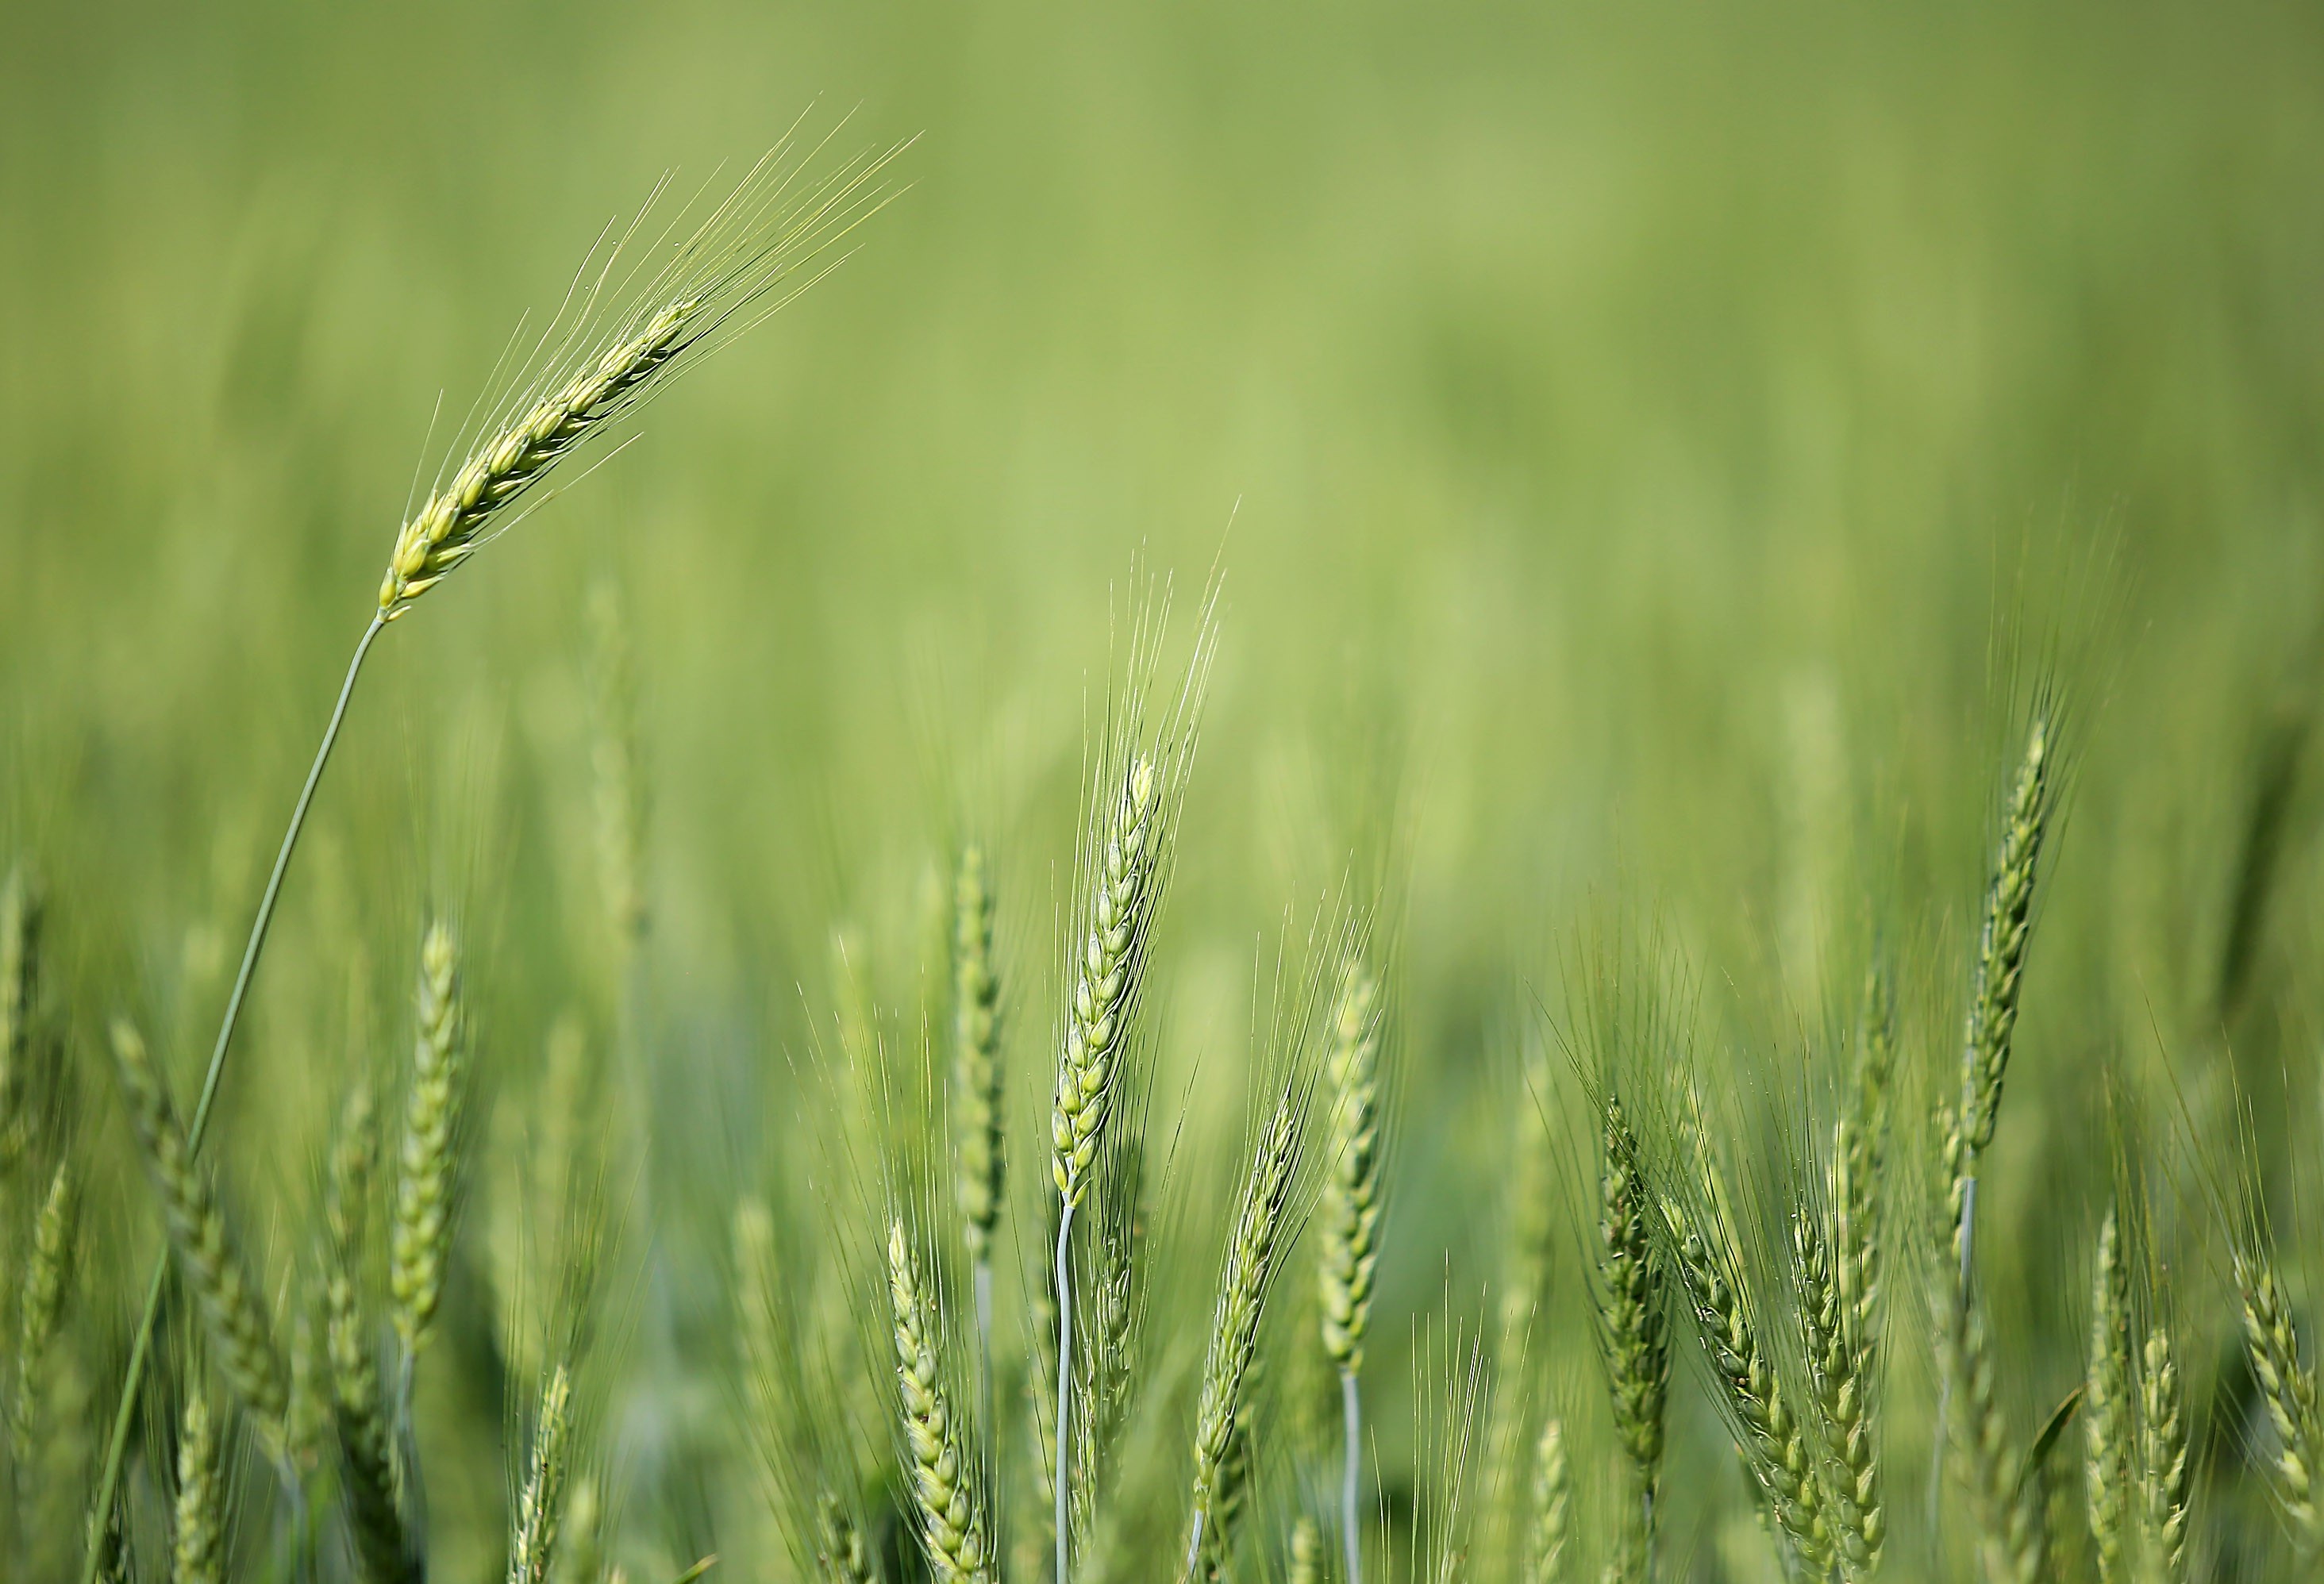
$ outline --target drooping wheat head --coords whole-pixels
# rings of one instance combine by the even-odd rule
[[[222,1584],[224,1564],[224,1495],[218,1430],[202,1386],[197,1381],[189,1385],[179,1426],[171,1539],[172,1584]]]
[[[914,1526],[929,1562],[944,1584],[986,1584],[992,1575],[992,1559],[979,1469],[953,1411],[939,1365],[938,1316],[901,1218],[891,1220],[887,1248],[889,1287],[906,1458],[905,1476],[918,1515]]]
[[[2130,1536],[2131,1457],[2135,1409],[2129,1266],[2123,1255],[2117,1213],[2110,1205],[2100,1226],[2092,1292],[2088,1368],[2083,1407],[2085,1493],[2094,1557],[2102,1584],[2119,1584],[2126,1577],[2126,1548]]]
[[[983,848],[973,842],[963,848],[955,874],[953,942],[954,1016],[954,1144],[956,1164],[956,1192],[965,1246],[973,1266],[990,1267],[991,1241],[1003,1201],[1004,1172],[999,973],[994,956],[994,898]]]
[[[1277,1097],[1270,1118],[1259,1137],[1241,1192],[1222,1274],[1203,1371],[1193,1448],[1192,1524],[1186,1565],[1193,1569],[1207,1544],[1222,1552],[1231,1538],[1220,1508],[1227,1467],[1302,1147],[1301,1091],[1287,1086]]]
[[[466,1084],[457,951],[450,928],[440,920],[430,925],[422,940],[417,990],[414,1056],[404,1114],[391,1246],[390,1282],[394,1323],[407,1361],[416,1358],[432,1323],[440,1298],[452,1227],[456,1144]]]
[[[652,278],[632,294],[613,275],[636,226],[605,256],[594,282],[573,294],[542,336],[531,375],[484,423],[465,461],[400,529],[378,594],[379,621],[392,621],[510,523],[513,507],[569,455],[634,410],[675,374],[794,296],[815,278],[769,300],[798,270],[877,209],[889,197],[872,185],[894,152],[851,162],[799,189],[802,161],[788,142],[768,152],[692,234],[679,240]],[[604,309],[609,285],[624,305]]]
[[[161,1197],[170,1239],[197,1298],[219,1370],[271,1450],[280,1448],[287,1404],[285,1369],[266,1314],[233,1248],[208,1181],[195,1167],[165,1083],[137,1030],[124,1018],[112,1024],[112,1045],[127,1105],[153,1181]]]

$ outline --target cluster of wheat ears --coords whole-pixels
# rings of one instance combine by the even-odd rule
[[[1285,958],[1248,1100],[1242,1157],[1205,1188],[1155,1119],[1148,999],[1218,629],[1206,602],[1180,685],[1155,689],[1167,600],[1146,608],[1089,759],[1056,1005],[1038,1038],[1055,1076],[1039,1133],[1011,1129],[1004,1036],[1028,1004],[998,922],[1006,872],[973,834],[956,842],[936,965],[942,1008],[917,1062],[871,1035],[825,1065],[835,1115],[818,1219],[766,1190],[738,1191],[732,1205],[733,1408],[766,1474],[769,1550],[723,1567],[839,1583],[1264,1577],[1560,1581],[1693,1577],[1703,1537],[1673,1532],[1669,1470],[1685,1403],[1709,1404],[1733,1445],[1766,1577],[1859,1583],[1880,1576],[2186,1581],[2206,1568],[2204,1492],[2254,1481],[2273,1498],[2268,1555],[2324,1554],[2316,1366],[2257,1190],[2235,1168],[2166,1170],[2162,1150],[2124,1151],[2089,1264],[2085,1375],[2042,1420],[2018,1423],[1998,1383],[2012,1361],[1980,1283],[1978,1192],[1995,1155],[2039,903],[2068,781],[2069,719],[2054,690],[2032,696],[1996,812],[1990,872],[1949,1051],[1910,1048],[1898,1029],[1900,962],[1877,945],[1780,1162],[1738,1158],[1738,1129],[1692,1049],[1686,992],[1664,952],[1632,944],[1576,970],[1574,1005],[1508,1074],[1507,1257],[1491,1317],[1421,1338],[1414,1480],[1391,1493],[1379,1472],[1365,1365],[1396,1181],[1399,1121],[1430,1078],[1401,1036],[1396,955],[1380,895],[1337,904]],[[450,916],[426,922],[411,967],[411,1049],[392,1099],[354,1081],[336,1127],[306,1293],[270,1294],[236,1234],[203,1150],[241,1014],[308,812],[374,644],[503,530],[549,475],[682,369],[779,302],[880,198],[877,158],[809,184],[787,152],[753,172],[649,271],[586,276],[501,405],[478,416],[459,465],[404,523],[267,882],[190,1109],[136,1024],[116,1018],[101,1041],[167,1237],[105,1379],[115,1391],[84,1487],[42,1457],[59,1409],[48,1361],[68,1323],[97,1324],[75,1287],[88,1225],[72,1119],[105,1091],[76,1084],[43,970],[44,894],[24,863],[0,893],[0,1132],[15,1313],[5,1395],[18,1529],[67,1521],[79,1579],[426,1578],[431,1545],[417,1386],[444,1296],[476,1130],[462,943]],[[542,1270],[503,1549],[510,1584],[610,1578],[604,1457],[604,1184],[554,1143],[530,1256]],[[2155,1224],[2193,1211],[2218,1226],[2260,1419],[2205,1441],[2181,1378],[2190,1336]],[[1600,1383],[1540,1368],[1561,1228],[1572,1229]],[[1891,1538],[1906,1490],[1891,1466],[1928,1475],[1926,1515]],[[1929,1372],[1934,1411],[1893,1412],[1905,1365]],[[616,870],[629,763],[604,760]],[[640,910],[633,876],[613,886],[625,924]],[[1683,1357],[1702,1390],[1674,1389]]]

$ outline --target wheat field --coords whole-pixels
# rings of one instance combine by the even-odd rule
[[[994,5],[203,7],[17,0],[0,14],[0,1578],[24,1580],[1320,1584],[2264,1584],[2324,1567],[2324,29],[2297,6],[1642,9]]]

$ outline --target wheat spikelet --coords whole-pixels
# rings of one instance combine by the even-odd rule
[[[1323,1542],[1319,1528],[1312,1518],[1303,1515],[1294,1523],[1289,1542],[1287,1584],[1323,1584]]]
[[[1259,1139],[1241,1193],[1219,1289],[1204,1368],[1194,1429],[1192,1533],[1187,1555],[1187,1567],[1194,1567],[1206,1542],[1205,1525],[1219,1519],[1207,1543],[1222,1550],[1229,1537],[1220,1498],[1231,1489],[1224,1478],[1262,1312],[1300,1150],[1300,1118],[1296,1091],[1287,1088],[1277,1097],[1271,1118]]]
[[[1545,1419],[1536,1445],[1531,1515],[1523,1584],[1562,1584],[1572,1501],[1572,1488],[1561,1422],[1554,1414]]]
[[[1803,1211],[1794,1219],[1794,1250],[1811,1390],[1823,1443],[1822,1487],[1835,1556],[1842,1575],[1851,1582],[1869,1578],[1877,1570],[1886,1536],[1886,1516],[1881,1497],[1879,1463],[1868,1394],[1871,1382],[1863,1371],[1867,1355],[1851,1336],[1852,1313],[1835,1277],[1831,1248],[1814,1215]]]
[[[325,1207],[327,1246],[324,1292],[327,1364],[349,1520],[359,1565],[371,1584],[415,1584],[420,1573],[399,1508],[396,1468],[372,1331],[364,1313],[361,1285],[367,1205],[376,1166],[377,1145],[371,1089],[360,1081],[350,1091],[332,1151]]]
[[[525,1478],[519,1494],[511,1540],[507,1573],[508,1584],[547,1584],[558,1542],[573,1429],[572,1379],[567,1365],[561,1361],[553,1366],[540,1399]]]
[[[889,1285],[907,1458],[906,1476],[918,1515],[917,1529],[930,1564],[945,1584],[988,1584],[992,1570],[989,1534],[976,1469],[963,1441],[939,1369],[936,1314],[901,1219],[891,1220],[887,1249]]]
[[[393,1322],[407,1360],[416,1357],[432,1322],[440,1296],[451,1226],[456,1143],[465,1085],[456,945],[447,926],[440,921],[430,926],[422,940],[416,1002],[417,1024],[413,1067],[405,1110],[391,1244],[390,1288],[393,1302]]]
[[[78,1193],[69,1162],[60,1161],[53,1173],[36,1219],[23,1281],[17,1336],[15,1386],[11,1426],[14,1461],[20,1470],[29,1466],[38,1438],[49,1351],[57,1333],[66,1295],[77,1218]]]
[[[2238,1238],[2233,1262],[2246,1351],[2278,1441],[2267,1467],[2273,1491],[2296,1541],[2309,1552],[2324,1547],[2324,1516],[2315,1487],[2319,1452],[2324,1454],[2324,1418],[2319,1417],[2316,1375],[2301,1362],[2298,1333],[2270,1251],[2255,1238]]]
[[[112,1044],[131,1116],[164,1208],[170,1239],[198,1302],[221,1373],[271,1447],[280,1449],[287,1404],[284,1369],[264,1312],[228,1242],[225,1224],[208,1182],[198,1174],[163,1081],[136,1029],[124,1019],[112,1024]]]
[[[1741,1263],[1729,1231],[1714,1211],[1694,1218],[1674,1201],[1666,1202],[1664,1214],[1676,1238],[1679,1272],[1710,1360],[1722,1413],[1731,1422],[1748,1469],[1793,1555],[1811,1577],[1821,1577],[1831,1566],[1831,1538],[1816,1482],[1806,1433],[1790,1403],[1763,1340],[1761,1324],[1741,1277]],[[1716,1205],[1715,1193],[1704,1202]]]
[[[1345,1373],[1360,1371],[1379,1250],[1380,1198],[1379,1040],[1376,981],[1352,962],[1345,974],[1332,1023],[1333,1038],[1324,1066],[1331,1091],[1329,1162],[1323,1199],[1320,1278],[1323,1338],[1327,1357]]]
[[[1628,1467],[1618,1528],[1620,1558],[1616,1570],[1625,1578],[1640,1579],[1649,1574],[1665,1443],[1665,1423],[1671,1362],[1666,1280],[1650,1222],[1651,1209],[1635,1136],[1619,1101],[1609,1096],[1604,1107],[1595,1290],[1596,1315],[1617,1432]]]
[[[12,1169],[31,1136],[26,1096],[32,1050],[33,1023],[38,1003],[42,907],[39,886],[20,865],[0,885],[0,1171]]]
[[[1068,1211],[1078,1205],[1084,1193],[1115,1093],[1128,1015],[1138,1001],[1148,927],[1158,894],[1157,870],[1164,854],[1161,781],[1152,759],[1136,758],[1108,819],[1093,860],[1085,944],[1076,958],[1052,1119],[1053,1177]]]
[[[189,1388],[180,1424],[176,1468],[177,1484],[172,1528],[172,1584],[221,1584],[224,1561],[224,1508],[218,1432],[207,1398],[198,1385]]]
[[[2091,1303],[2089,1351],[2083,1410],[2086,1507],[2100,1584],[2119,1584],[2125,1578],[2125,1547],[2128,1533],[2131,1441],[2134,1418],[2134,1361],[2131,1340],[2131,1293],[2128,1267],[2123,1257],[2116,1212],[2110,1206],[2100,1226]]]
[[[1869,1377],[1877,1344],[1883,1254],[1879,1196],[1890,1128],[1890,1095],[1895,1060],[1894,996],[1885,969],[1877,964],[1868,974],[1864,1006],[1847,1106],[1836,1130],[1831,1200],[1836,1224],[1834,1278],[1858,1348],[1864,1354],[1858,1371]]]
[[[826,1584],[873,1584],[876,1575],[871,1553],[852,1515],[835,1495],[827,1489],[818,1494],[816,1507],[816,1560]]]
[[[954,1149],[957,1162],[956,1192],[967,1251],[973,1266],[990,1266],[991,1239],[1002,1203],[1004,1171],[999,978],[993,955],[994,903],[984,852],[980,844],[969,843],[961,852],[955,878],[953,939]]]
[[[1975,1184],[1981,1156],[1992,1140],[2014,1038],[2042,844],[2051,809],[2051,722],[2045,710],[2036,712],[2010,795],[1986,903],[1963,1046],[1958,1135],[1948,1140],[1951,1216],[1956,1227],[1955,1255],[1966,1279],[1973,1232]]]
[[[1977,1526],[1977,1550],[1988,1584],[2036,1584],[2047,1575],[2048,1556],[2037,1480],[2018,1478],[2024,1464],[1996,1398],[1993,1367],[1983,1317],[1947,1283],[1939,1282],[1941,1376],[1954,1387],[1957,1411],[1949,1421],[1956,1476],[1970,1493]]]
[[[2149,1331],[2142,1358],[2140,1435],[2141,1467],[2140,1493],[2150,1570],[2158,1584],[2185,1584],[2190,1468],[2189,1442],[2180,1380],[2168,1328],[2159,1322]]]

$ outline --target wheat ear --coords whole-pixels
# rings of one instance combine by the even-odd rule
[[[1185,1565],[1190,1571],[1198,1565],[1206,1542],[1221,1553],[1231,1537],[1222,1520],[1206,1538],[1205,1528],[1220,1506],[1226,1466],[1250,1371],[1301,1147],[1300,1112],[1296,1091],[1286,1088],[1277,1098],[1270,1119],[1259,1137],[1242,1189],[1221,1280],[1204,1363],[1194,1428],[1192,1530]]]
[[[1947,1140],[1952,1219],[1956,1228],[1955,1251],[1965,1286],[1972,1258],[1977,1176],[1982,1157],[1993,1137],[2014,1040],[2042,846],[2051,810],[2051,726],[2047,713],[2036,713],[2010,794],[1985,907],[1963,1045],[1959,1125]]]
[[[172,1584],[221,1584],[224,1558],[224,1507],[218,1430],[203,1390],[198,1383],[189,1386],[179,1428],[176,1470],[177,1481],[171,1538]]]
[[[1120,1083],[1120,1064],[1142,984],[1149,928],[1158,898],[1167,843],[1163,782],[1153,759],[1134,758],[1119,795],[1112,799],[1091,860],[1084,940],[1075,956],[1052,1116],[1052,1175],[1061,1203],[1056,1256],[1059,1356],[1056,1436],[1057,1463],[1054,1486],[1057,1584],[1068,1584],[1069,1532],[1066,1518],[1073,1322],[1069,1251],[1074,1212],[1084,1197]]]
[[[2168,1326],[2158,1322],[2150,1329],[2142,1355],[2140,1436],[2141,1465],[2140,1493],[2150,1570],[2156,1584],[2185,1584],[2190,1468],[2189,1438],[2184,1414],[2183,1395]]]
[[[852,1514],[835,1494],[826,1489],[818,1494],[816,1505],[816,1561],[826,1584],[874,1584],[877,1576],[869,1549]]]
[[[907,1462],[905,1472],[918,1516],[917,1528],[930,1565],[944,1584],[988,1584],[992,1573],[991,1552],[977,1470],[951,1407],[939,1367],[938,1317],[901,1219],[891,1220],[887,1248],[889,1288]]]
[[[1881,1220],[1881,1187],[1890,1133],[1890,1101],[1895,1063],[1894,994],[1885,968],[1877,964],[1867,975],[1864,1008],[1846,1109],[1837,1127],[1833,1159],[1832,1208],[1836,1224],[1834,1279],[1858,1348],[1864,1356],[1858,1368],[1869,1377],[1879,1339],[1884,1248]]]
[[[1619,1517],[1617,1572],[1627,1579],[1650,1577],[1671,1364],[1666,1277],[1652,1229],[1651,1207],[1635,1136],[1619,1101],[1609,1096],[1604,1107],[1595,1298],[1604,1361],[1616,1428],[1627,1466],[1626,1489]]]
[[[994,899],[983,849],[973,842],[963,848],[955,873],[953,938],[954,1152],[956,1197],[972,1270],[979,1358],[980,1394],[988,1411],[991,1318],[991,1242],[1003,1201],[1004,1168],[999,976],[994,957]]]
[[[2310,1553],[2324,1547],[2324,1510],[2320,1510],[2315,1486],[2320,1456],[2324,1456],[2324,1417],[2319,1417],[2317,1377],[2301,1360],[2298,1333],[2271,1255],[2256,1239],[2240,1239],[2233,1259],[2246,1350],[2278,1441],[2267,1467],[2273,1493],[2301,1549]]]
[[[2117,1212],[2110,1206],[2100,1227],[2091,1301],[2089,1350],[2083,1410],[2086,1508],[2100,1584],[2123,1584],[2129,1515],[2130,1458],[2135,1414],[2130,1280],[2121,1246]]]
[[[1323,1546],[1321,1533],[1312,1518],[1303,1515],[1295,1521],[1290,1535],[1287,1573],[1287,1584],[1323,1584]]]
[[[1938,1282],[1940,1369],[1944,1381],[1959,1387],[1960,1411],[1949,1423],[1957,1476],[1969,1489],[1976,1510],[1978,1550],[1988,1584],[2034,1584],[2046,1576],[2048,1559],[2037,1479],[2019,1478],[2024,1464],[1996,1398],[1993,1365],[1984,1320],[1972,1301]]]
[[[351,1531],[360,1568],[370,1584],[417,1584],[419,1573],[399,1507],[393,1450],[372,1333],[364,1313],[361,1284],[368,1202],[378,1154],[370,1086],[359,1082],[349,1092],[333,1149],[326,1211],[327,1243],[325,1286],[326,1356]]]
[[[163,1081],[138,1032],[124,1019],[112,1025],[112,1043],[130,1113],[164,1208],[169,1237],[198,1299],[221,1372],[270,1446],[279,1446],[287,1404],[284,1368],[264,1312],[231,1246],[209,1183],[193,1165],[186,1134],[180,1128]]]
[[[524,1481],[520,1491],[511,1540],[507,1575],[508,1584],[547,1584],[558,1542],[573,1432],[572,1377],[566,1362],[553,1366],[540,1399]]]
[[[39,1438],[41,1412],[45,1395],[47,1358],[64,1308],[77,1216],[78,1194],[69,1162],[60,1160],[38,1212],[22,1288],[16,1352],[16,1376],[12,1424],[14,1460],[19,1470],[28,1466]]]
[[[1709,1358],[1722,1412],[1734,1430],[1746,1463],[1797,1564],[1811,1577],[1824,1577],[1831,1567],[1831,1537],[1820,1498],[1807,1433],[1792,1405],[1764,1340],[1762,1322],[1743,1281],[1741,1257],[1718,1205],[1716,1187],[1705,1186],[1703,1215],[1692,1218],[1676,1201],[1665,1202],[1665,1216],[1676,1239],[1680,1274]]]
[[[40,889],[22,867],[13,869],[0,887],[0,1172],[12,1168],[30,1138],[30,1127],[25,1112],[30,1063],[32,1054],[32,1024],[38,1000],[42,910]]]
[[[1361,1419],[1358,1378],[1373,1294],[1382,1213],[1377,982],[1353,962],[1343,975],[1324,1067],[1331,1094],[1329,1163],[1323,1191],[1319,1279],[1323,1347],[1339,1373],[1342,1398],[1343,1460],[1341,1496],[1342,1547],[1347,1584],[1360,1584],[1360,1490]]]
[[[1524,1584],[1560,1584],[1565,1572],[1564,1555],[1568,1544],[1572,1487],[1560,1420],[1554,1414],[1545,1419],[1536,1446],[1531,1513]]]
[[[1866,1353],[1853,1332],[1854,1317],[1836,1278],[1831,1244],[1815,1215],[1804,1210],[1794,1219],[1794,1237],[1811,1392],[1824,1447],[1821,1472],[1832,1548],[1842,1576],[1852,1584],[1871,1578],[1877,1570],[1886,1533]]]
[[[390,1287],[407,1378],[431,1325],[440,1296],[452,1223],[456,1137],[465,1090],[465,1054],[462,1047],[457,949],[448,927],[440,921],[430,926],[422,940],[415,1004],[417,1023],[412,1071],[405,1110],[391,1246]]]

